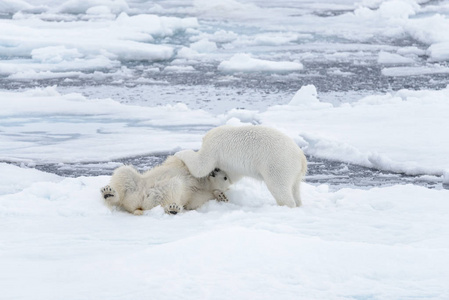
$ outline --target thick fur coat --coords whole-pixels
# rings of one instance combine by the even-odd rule
[[[110,184],[101,189],[102,196],[109,205],[122,207],[129,212],[138,215],[142,214],[144,210],[148,210],[158,205],[162,205],[167,213],[175,214],[179,212],[183,209],[196,209],[207,201],[212,199],[216,199],[220,201],[227,201],[226,197],[223,192],[229,188],[231,182],[223,171],[217,170],[211,170],[206,174],[199,178],[192,176],[184,163],[178,157],[169,156],[164,163],[142,174],[131,166],[123,166],[116,169],[111,177]]]
[[[247,176],[262,180],[266,183],[269,190],[279,205],[294,207],[301,205],[300,190],[300,184],[307,171],[307,161],[303,152],[292,139],[276,129],[259,125],[239,126],[224,125],[210,130],[204,137],[200,151],[186,150],[176,153],[175,156],[181,159],[187,166],[191,174],[196,177],[203,177],[215,168],[219,168],[228,174],[232,181],[236,182],[243,176]]]

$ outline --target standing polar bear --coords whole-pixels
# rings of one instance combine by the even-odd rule
[[[184,163],[178,157],[169,156],[163,164],[149,170],[142,174],[131,166],[123,166],[116,169],[111,177],[110,184],[101,189],[102,195],[107,204],[123,207],[127,211],[136,215],[142,215],[144,210],[149,210],[160,204],[168,214],[176,214],[183,209],[196,209],[209,200],[214,199],[227,202],[228,201],[224,193],[232,183],[225,172],[219,170],[215,170],[206,174],[200,178],[193,177],[188,170]]]
[[[238,126],[224,125],[211,130],[204,136],[201,149],[197,152],[190,150],[181,151],[175,154],[186,164],[191,174],[196,177],[203,177],[216,167],[225,171],[234,182],[238,181],[242,176],[249,176],[264,181],[278,205],[285,205],[289,207],[296,207],[301,205],[300,192],[300,184],[307,171],[307,161],[303,152],[292,139],[279,131],[272,128],[258,125]]]

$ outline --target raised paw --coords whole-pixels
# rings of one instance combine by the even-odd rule
[[[108,185],[107,185],[102,188],[101,187],[101,192],[103,197],[105,200],[116,195],[116,193],[114,189]]]
[[[218,190],[214,190],[214,196],[215,196],[217,201],[222,202],[227,202],[229,201],[226,196],[223,192]]]
[[[175,215],[180,212],[182,208],[175,203],[171,203],[173,204],[169,204],[165,209],[165,210],[167,213]]]

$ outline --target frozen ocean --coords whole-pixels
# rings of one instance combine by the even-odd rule
[[[95,299],[357,299],[449,299],[449,0],[362,0],[358,1],[262,0],[0,0],[0,283],[0,299],[66,300]],[[271,126],[287,134],[305,151],[310,167],[302,187],[303,206],[296,208],[279,207],[263,183],[246,178],[234,184],[227,193],[229,203],[210,201],[196,210],[168,216],[160,206],[137,216],[106,206],[100,193],[115,168],[128,163],[143,171],[162,163],[166,157],[184,149],[200,149],[203,135],[212,128],[224,124],[238,125],[247,124]]]

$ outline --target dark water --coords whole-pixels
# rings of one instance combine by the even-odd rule
[[[305,180],[309,183],[314,185],[327,184],[334,190],[347,187],[355,187],[364,188],[387,186],[398,184],[412,184],[424,186],[430,188],[445,188],[449,189],[449,186],[442,186],[441,181],[437,177],[423,176],[412,176],[382,171],[351,164],[327,160],[308,156],[308,173]],[[67,177],[111,175],[114,169],[123,164],[132,165],[142,172],[162,163],[170,153],[161,153],[151,155],[130,157],[117,159],[107,163],[103,162],[37,164],[34,168],[43,171]]]

